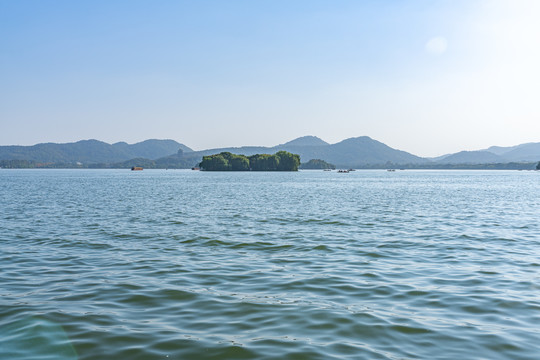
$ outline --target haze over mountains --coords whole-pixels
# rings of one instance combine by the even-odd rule
[[[184,151],[192,151],[190,148],[173,140],[158,140],[152,139],[130,145],[124,142],[119,142],[112,145],[98,140],[83,140],[73,143],[66,143],[62,144],[52,143],[44,143],[31,146],[0,146],[0,160],[25,160],[46,163],[111,163],[118,162],[140,157],[150,159],[156,159],[176,153],[180,148]]]
[[[358,168],[373,166],[383,166],[402,165],[424,167],[458,164],[500,164],[514,162],[538,162],[540,158],[540,143],[531,143],[508,147],[500,147],[494,146],[484,150],[474,151],[464,151],[430,159],[417,156],[404,151],[394,149],[385,144],[366,136],[350,138],[334,144],[330,144],[315,136],[304,136],[273,147],[249,146],[211,149],[195,151],[185,145],[172,140],[148,140],[134,144],[122,142],[111,144],[96,140],[84,140],[73,143],[59,144],[47,143],[30,146],[0,146],[0,161],[26,161],[43,164],[64,165],[68,167],[72,165],[86,165],[91,167],[97,164],[107,167],[118,167],[122,168],[138,165],[153,167],[189,168],[199,163],[204,155],[210,155],[225,151],[249,156],[262,153],[274,153],[281,150],[292,152],[300,155],[302,162],[306,162],[312,159],[321,159],[339,167]]]
[[[306,162],[311,159],[321,159],[340,167],[359,167],[371,164],[383,164],[391,162],[397,164],[420,164],[429,162],[429,160],[413,155],[404,151],[394,149],[380,142],[365,136],[347,139],[335,144],[329,144],[317,137],[313,136],[306,136],[272,147],[249,147],[227,148],[212,149],[194,152],[191,154],[200,156],[213,154],[225,151],[247,155],[247,156],[259,153],[274,153],[281,150],[292,152],[300,155],[302,162]]]

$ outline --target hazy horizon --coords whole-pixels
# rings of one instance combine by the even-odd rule
[[[253,147],[273,147],[285,144],[290,141],[298,139],[298,138],[291,139],[278,143],[266,145],[256,144],[249,144],[213,147],[205,148],[195,148],[190,146],[184,142],[176,139],[167,138],[155,139],[157,138],[149,139],[151,138],[137,141],[129,142],[122,140],[109,142],[98,139],[82,139],[61,143],[72,143],[80,141],[95,140],[102,141],[112,145],[116,143],[125,142],[130,145],[149,140],[172,140],[189,147],[194,151],[201,151],[215,149],[230,148]],[[506,146],[492,145],[485,148],[471,149],[463,149],[453,152],[455,153],[463,151],[476,151],[487,150],[490,146],[505,147],[512,147],[526,144],[528,143],[522,143],[520,144],[515,144]],[[453,153],[447,153],[434,156],[424,156],[412,153],[404,149],[397,148],[389,144],[384,144],[394,149],[405,151],[418,156],[426,158],[435,158],[446,155],[450,155]],[[329,142],[319,136],[311,135],[306,135],[301,137],[314,136],[326,142],[330,145],[332,145],[351,138],[362,137],[360,136],[356,136],[345,138],[335,142]],[[33,146],[41,143],[34,144],[30,144],[26,145],[14,144],[0,145],[1,146]],[[48,141],[43,143],[57,143]],[[377,141],[379,140],[371,138]]]
[[[308,134],[332,144],[351,137],[368,136],[394,148],[427,158],[455,152],[540,141],[540,103],[536,100],[540,78],[540,3],[535,1],[462,1],[423,2],[286,1],[203,1],[98,1],[86,2],[50,1],[0,2],[0,127],[0,145],[32,145],[45,142],[67,143],[91,138],[111,143],[122,141],[133,143],[153,138],[175,140],[196,150],[246,146],[274,146]]]

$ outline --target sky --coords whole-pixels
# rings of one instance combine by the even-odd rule
[[[421,156],[436,156],[453,152],[540,141],[540,0],[455,0],[441,1],[247,0],[185,1],[147,0],[66,1],[48,0],[0,0],[0,145],[31,145],[44,142],[70,142],[86,139],[133,143],[151,138],[175,140],[197,150],[222,147],[252,145],[272,146],[309,134],[331,143],[358,136],[368,136],[392,147]]]

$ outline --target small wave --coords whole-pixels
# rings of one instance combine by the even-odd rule
[[[406,334],[414,334],[412,335],[421,334],[425,334],[432,333],[432,330],[424,328],[401,325],[395,325],[390,327],[391,330],[401,333]]]

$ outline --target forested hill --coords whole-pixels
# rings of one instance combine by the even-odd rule
[[[272,147],[246,147],[213,149],[201,151],[195,151],[189,154],[190,157],[203,156],[223,152],[230,152],[236,154],[242,154],[247,156],[264,153],[274,153],[278,151],[285,151],[301,155],[300,156],[303,162],[312,159],[320,159],[328,162],[334,164],[339,167],[362,167],[369,164],[384,164],[388,163],[399,164],[423,164],[430,161],[406,152],[394,149],[380,142],[365,136],[347,139],[335,144],[329,144],[316,137],[310,136],[296,139],[286,143]]]
[[[520,162],[532,162],[540,160],[540,143],[527,143],[509,147],[493,146],[485,150],[469,151],[463,151],[453,154],[449,154],[433,159],[436,163],[451,164],[476,164],[497,163]]]
[[[24,160],[45,163],[56,163],[69,164],[78,162],[83,164],[102,163],[111,163],[120,162],[135,158],[157,159],[177,153],[180,149],[186,153],[192,151],[190,148],[173,140],[155,140],[153,139],[133,144],[129,144],[122,142],[111,144],[96,140],[84,140],[72,143],[65,143],[61,144],[53,143],[44,143],[31,146],[0,146],[0,160]]]
[[[173,140],[148,140],[134,144],[122,142],[111,144],[96,140],[87,140],[63,144],[48,143],[31,146],[0,146],[0,167],[83,167],[124,168],[134,166],[143,166],[147,168],[190,168],[200,163],[203,157],[224,152],[248,156],[259,154],[272,154],[282,150],[299,155],[304,163],[312,159],[319,159],[341,168],[373,168],[388,167],[419,168],[458,168],[462,165],[466,168],[487,168],[482,165],[490,165],[494,168],[510,168],[529,169],[540,160],[540,143],[523,144],[512,147],[493,147],[480,151],[465,151],[454,154],[450,154],[433,159],[422,158],[404,151],[398,150],[367,136],[349,138],[334,144],[330,144],[314,136],[304,136],[273,147],[251,146],[223,148],[194,151],[188,147]]]
[[[130,164],[140,164],[149,167],[169,167],[173,168],[192,167],[199,163],[204,156],[224,152],[249,156],[257,154],[271,154],[280,151],[285,151],[299,155],[305,162],[314,159],[320,159],[341,167],[361,167],[372,164],[383,165],[387,163],[400,164],[421,164],[429,161],[403,151],[397,150],[366,136],[347,139],[335,144],[329,144],[314,136],[304,136],[274,147],[264,147],[256,146],[232,148],[212,149],[200,151],[194,151],[186,146],[172,140],[150,140],[130,145],[124,142],[109,144],[96,140],[85,140],[74,143],[62,144],[47,143],[30,146],[0,146],[0,161],[6,160],[12,162],[5,167],[20,167],[26,165],[13,163],[14,160],[34,162],[28,166],[43,166],[34,163],[50,164],[54,166],[89,165],[103,167],[125,167]]]

